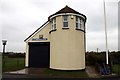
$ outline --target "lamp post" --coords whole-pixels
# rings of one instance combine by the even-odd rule
[[[106,15],[105,4],[105,0],[103,1],[104,7],[104,16],[105,28],[105,35],[106,47],[106,64],[108,65],[109,64],[108,61],[108,48],[107,35],[107,26],[106,19]]]
[[[5,50],[5,46],[7,42],[7,40],[2,40],[3,46],[3,52],[2,57],[3,55],[3,67],[5,67],[5,63],[4,56]]]
[[[107,73],[105,74],[111,74],[111,64],[109,62],[109,56],[108,49],[108,45],[107,32],[107,27],[106,14],[105,4],[105,0],[103,0],[104,10],[104,18],[105,30],[105,36],[106,48],[106,67]]]

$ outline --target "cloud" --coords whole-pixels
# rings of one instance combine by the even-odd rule
[[[1,24],[2,28],[2,39],[7,39],[8,41],[7,47],[7,51],[20,51],[25,52],[25,43],[23,42],[24,40],[25,39],[38,28],[45,22],[47,21],[49,16],[62,8],[66,5],[67,5],[79,12],[86,15],[87,17],[86,30],[87,30],[86,34],[87,38],[87,50],[96,50],[96,48],[100,48],[101,50],[105,50],[105,43],[104,28],[104,24],[103,5],[103,1],[101,0],[60,0],[19,0],[3,0],[1,1],[1,5],[0,12],[1,12],[0,19],[2,22]],[[109,49],[112,50],[116,50],[118,42],[117,39],[118,22],[117,20],[118,16],[117,7],[118,7],[117,2],[119,0],[113,0],[115,1],[109,0],[111,1],[106,0],[106,4],[107,22],[107,27],[109,43]],[[94,43],[94,47],[93,45]]]
[[[86,39],[87,37],[86,41],[87,39],[87,50],[91,51],[94,50],[94,51],[98,48],[100,48],[98,49],[102,51],[103,49],[105,51],[106,50],[105,39],[105,31],[100,31],[98,32],[90,32],[88,33]],[[117,50],[116,51],[118,50],[118,33],[117,29],[115,29],[111,31],[106,32],[108,33],[107,39],[108,37],[108,49],[111,51]]]

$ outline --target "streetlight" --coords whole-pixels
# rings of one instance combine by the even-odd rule
[[[107,28],[106,15],[105,2],[105,0],[103,0],[104,10],[104,18],[105,30],[105,35],[106,47],[106,66],[107,74],[111,74],[111,64],[109,62],[109,56],[108,49],[108,45],[107,32]]]
[[[2,53],[3,59],[3,68],[5,65],[4,56],[5,50],[5,46],[7,42],[7,40],[2,40],[3,46],[3,55]]]

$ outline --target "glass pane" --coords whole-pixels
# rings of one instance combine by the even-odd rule
[[[79,24],[79,28],[80,30],[82,26],[80,25],[82,24]]]
[[[67,21],[68,20],[68,16],[64,16],[64,21]]]
[[[68,27],[68,22],[64,22],[64,27]]]
[[[76,17],[76,21],[78,21],[78,17]]]
[[[56,24],[54,24],[54,29],[56,29]]]
[[[53,23],[52,25],[52,31],[54,28]]]
[[[84,30],[84,26],[82,24],[81,29]]]
[[[52,30],[56,29],[56,18],[53,18],[52,21]]]
[[[56,22],[56,18],[54,18],[54,22]]]
[[[78,23],[76,23],[76,27],[78,30]]]
[[[81,29],[84,30],[84,22],[81,18]]]

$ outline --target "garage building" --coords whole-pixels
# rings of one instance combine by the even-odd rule
[[[48,17],[48,21],[46,22],[32,34],[27,38],[25,39],[26,45],[26,56],[25,65],[26,67],[43,68],[47,68],[61,70],[80,70],[85,69],[85,54],[86,48],[85,39],[85,30],[86,16],[82,14],[67,6],[66,6],[54,14],[53,14]]]

